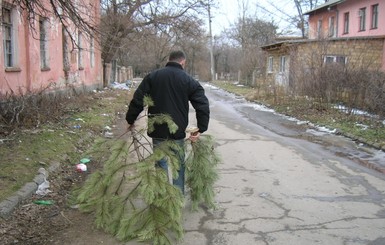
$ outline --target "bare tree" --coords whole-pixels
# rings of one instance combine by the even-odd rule
[[[97,11],[89,11],[98,8],[99,4],[92,1],[74,0],[48,0],[50,1],[42,0],[13,0],[12,3],[20,8],[21,12],[25,13],[26,18],[32,30],[35,31],[35,25],[40,17],[56,17],[63,26],[64,29],[75,45],[76,43],[72,34],[71,36],[71,26],[74,25],[80,30],[90,36],[94,36],[97,32],[98,22],[97,24],[98,16],[93,15]]]
[[[286,22],[300,31],[303,38],[305,38],[307,34],[307,21],[304,15],[305,12],[310,10],[317,6],[317,5],[324,0],[288,0],[289,4],[292,2],[294,9],[295,7],[296,12],[288,12],[286,6],[288,5],[284,4],[277,5],[275,1],[271,0],[267,2],[271,9],[265,7],[260,4],[256,5],[265,12],[266,12],[270,15],[274,16],[275,18],[282,19]]]
[[[265,58],[260,46],[262,46],[272,42],[275,40],[277,27],[274,23],[268,22],[254,18],[248,17],[239,18],[233,26],[230,31],[230,38],[236,41],[241,48],[242,52],[241,71],[246,82],[251,80],[253,72],[259,67],[263,66],[265,62]]]
[[[122,42],[122,47],[116,57],[121,65],[132,65],[135,73],[140,76],[153,69],[159,68],[166,63],[169,53],[172,49],[179,48],[183,49],[186,53],[188,57],[188,61],[186,69],[189,73],[193,74],[200,73],[205,73],[196,66],[206,58],[201,56],[209,56],[203,51],[207,49],[205,31],[202,27],[202,20],[195,16],[182,16],[167,24],[157,23],[141,28],[141,31],[132,33]]]
[[[104,0],[102,4],[101,32],[102,38],[102,57],[105,63],[109,63],[116,58],[118,52],[126,42],[124,41],[130,38],[130,34],[143,32],[147,26],[169,25],[174,22],[179,18],[183,16],[191,16],[200,11],[203,4],[201,1],[195,0],[182,1],[172,0],[166,2],[159,0],[135,1],[122,0],[124,1],[110,0]]]

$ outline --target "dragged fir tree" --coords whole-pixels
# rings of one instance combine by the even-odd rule
[[[172,244],[183,237],[182,210],[184,206],[185,199],[180,190],[170,183],[166,171],[156,166],[156,162],[162,159],[167,159],[173,178],[177,177],[179,166],[178,151],[186,150],[186,186],[189,191],[193,210],[197,209],[201,203],[210,208],[215,208],[214,195],[214,184],[218,177],[216,167],[220,160],[213,147],[214,141],[210,135],[202,135],[198,141],[194,143],[186,139],[184,149],[171,141],[166,141],[153,150],[149,138],[145,137],[146,131],[154,130],[154,124],[161,124],[166,123],[171,133],[177,131],[177,126],[172,120],[170,116],[161,114],[148,118],[148,128],[137,131],[130,131],[116,139],[98,139],[89,153],[94,159],[103,163],[103,169],[92,173],[82,187],[75,192],[75,200],[81,211],[94,213],[96,226],[112,234],[122,241],[136,239],[140,241],[150,241],[154,244]],[[147,97],[144,102],[148,106],[152,106],[152,101]]]

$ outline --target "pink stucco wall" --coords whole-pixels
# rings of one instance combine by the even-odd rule
[[[338,5],[339,20],[339,24],[338,28],[339,32],[339,37],[346,37],[369,36],[376,36],[385,35],[385,0],[364,0],[366,1],[358,0],[349,0],[342,3]],[[378,4],[378,29],[371,29],[371,6],[377,4]],[[365,31],[359,31],[359,9],[366,7],[366,26]],[[349,12],[349,33],[345,34],[343,33],[344,21],[344,13]]]
[[[335,38],[369,37],[385,36],[385,0],[347,0],[328,8],[326,7],[315,11],[309,14],[309,39],[328,38],[329,19],[331,16],[335,16],[335,21],[337,32]],[[374,29],[371,28],[372,19],[372,6],[378,4],[378,27]],[[362,8],[366,8],[365,28],[364,32],[359,30],[360,25],[359,10]],[[344,34],[344,14],[348,12],[349,14],[349,32]],[[385,72],[385,44],[384,42],[382,68]],[[318,21],[322,19],[322,32],[319,36],[318,29]]]
[[[328,33],[329,23],[329,17],[335,16],[335,20],[337,31],[336,37],[351,37],[376,36],[385,35],[385,1],[381,0],[347,0],[335,6],[331,6],[330,8],[325,8],[318,10],[314,12],[309,15],[309,39],[315,39],[319,37],[318,32],[317,26],[319,20],[322,20],[322,29],[324,34]],[[375,29],[371,29],[371,6],[377,4],[378,4],[378,28]],[[365,31],[359,31],[359,9],[364,8],[366,7],[366,27]],[[344,14],[349,12],[349,33],[344,34]]]
[[[321,11],[316,13],[318,14],[310,15],[309,18],[309,39],[324,38],[325,38],[329,37],[329,21],[330,17],[334,17],[334,25],[336,29],[337,23],[337,13],[335,9],[331,9],[330,11]],[[318,33],[318,22],[322,20],[321,34]]]
[[[364,0],[366,1],[358,0],[350,0],[341,3],[338,6],[339,19],[338,34],[339,37],[357,37],[380,36],[385,36],[385,0]],[[372,6],[378,4],[378,27],[375,29],[371,29],[372,19]],[[360,31],[359,28],[360,25],[359,20],[359,9],[366,8],[365,31]],[[349,32],[344,34],[344,13],[349,12]],[[382,53],[383,59],[382,66],[382,70],[385,71],[385,42]]]
[[[40,58],[39,23],[36,21],[35,25],[36,30],[32,32],[24,17],[17,11],[13,11],[14,29],[17,61],[15,67],[9,68],[5,68],[4,61],[4,46],[1,42],[0,53],[0,95],[12,92],[19,93],[24,93],[28,91],[36,91],[45,88],[50,84],[54,84],[53,89],[61,89],[65,88],[69,85],[76,87],[89,87],[91,88],[102,87],[102,66],[100,49],[96,40],[94,42],[94,66],[91,68],[90,39],[84,34],[82,49],[83,68],[78,67],[78,49],[69,48],[72,52],[68,54],[70,65],[69,75],[67,80],[64,72],[63,53],[63,32],[62,27],[58,20],[53,17],[49,17],[47,23],[48,64],[49,69],[41,69]],[[88,0],[94,4],[94,9],[89,11],[99,15],[99,1]],[[73,25],[72,32],[77,33],[76,29]],[[0,39],[3,40],[2,32],[0,32]]]

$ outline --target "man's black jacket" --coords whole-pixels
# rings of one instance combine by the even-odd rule
[[[153,100],[154,105],[148,109],[149,116],[156,114],[167,114],[171,116],[174,122],[178,125],[178,131],[174,134],[170,134],[169,130],[165,124],[159,125],[155,125],[155,130],[147,135],[153,138],[164,139],[182,139],[186,137],[185,130],[188,124],[189,102],[190,101],[196,112],[197,125],[201,133],[207,130],[209,121],[209,103],[202,86],[184,71],[182,66],[178,63],[174,62],[168,62],[165,67],[152,72],[145,77],[135,92],[126,115],[126,119],[129,124],[133,124],[138,116],[143,111],[143,97],[147,95]]]

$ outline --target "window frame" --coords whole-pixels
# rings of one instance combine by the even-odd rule
[[[280,61],[279,72],[281,73],[285,73],[286,71],[286,56],[282,55],[284,56],[280,56]]]
[[[377,29],[378,27],[378,10],[379,4],[375,4],[371,6],[371,29]]]
[[[364,7],[359,9],[359,29],[360,33],[361,31],[365,31],[366,29],[366,7]]]
[[[345,12],[344,15],[344,25],[343,34],[348,34],[349,32],[349,20],[350,16],[349,12]]]
[[[92,35],[90,38],[90,64],[91,68],[95,67],[95,45],[94,38]]]
[[[323,59],[323,63],[326,64],[334,64],[332,63],[346,65],[348,61],[348,57],[343,55],[324,55]],[[343,62],[338,61],[340,60],[343,59]]]
[[[323,23],[322,19],[319,19],[317,22],[317,37],[320,38],[322,37],[322,32],[323,32],[322,30],[323,26],[322,28]]]
[[[82,46],[83,42],[83,33],[80,31],[78,31],[78,38],[77,42],[78,48],[78,68],[79,70],[83,70],[84,69],[83,58],[83,50]]]
[[[268,59],[268,67],[267,72],[269,73],[273,73],[273,64],[274,60],[273,56],[269,56]]]
[[[40,67],[42,71],[49,70],[50,70],[49,61],[49,55],[48,36],[48,32],[47,23],[48,19],[44,17],[40,17],[39,22],[39,29],[40,35],[39,39],[40,45]]]
[[[12,8],[2,7],[2,13],[1,18],[2,28],[3,44],[4,64],[5,68],[11,68],[15,67],[15,51],[14,44],[15,46],[14,39],[14,31],[12,13]],[[9,12],[6,15],[5,12]],[[10,19],[5,19],[7,17]]]
[[[329,19],[329,37],[334,37],[335,35],[335,16],[330,16]]]

